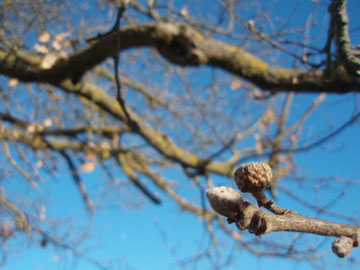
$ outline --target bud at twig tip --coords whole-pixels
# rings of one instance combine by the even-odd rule
[[[222,186],[220,187],[215,187],[207,190],[206,193],[207,198],[211,206],[215,211],[221,215],[231,218],[235,218],[238,213],[240,204],[243,202],[243,198],[239,192],[229,187]]]

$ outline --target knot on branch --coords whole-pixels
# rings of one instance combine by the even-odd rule
[[[236,225],[239,230],[243,230],[248,229],[249,232],[254,234],[258,236],[259,235],[265,234],[267,229],[267,223],[265,218],[263,218],[260,211],[256,211],[256,209],[252,209],[251,214],[250,216],[244,216],[240,219],[239,220],[241,221],[236,222]],[[251,212],[247,213],[250,214],[250,213]]]
[[[172,62],[181,65],[201,65],[207,63],[207,57],[203,51],[198,47],[199,42],[204,38],[201,33],[185,25],[163,24],[159,30],[159,35],[166,34],[166,38],[160,38],[157,47],[159,53]]]

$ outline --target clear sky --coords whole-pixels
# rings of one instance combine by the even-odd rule
[[[102,209],[100,204],[94,217],[88,240],[76,247],[87,256],[97,259],[104,259],[110,269],[211,269],[207,263],[191,264],[192,257],[202,252],[209,244],[209,238],[204,229],[204,222],[190,214],[186,214],[163,194],[159,194],[163,203],[159,206],[150,203],[137,192],[129,192],[140,198],[132,198],[133,205],[121,205],[121,199],[114,201],[114,206]],[[326,177],[331,175],[356,180],[360,183],[360,126],[358,120],[334,139],[309,152],[298,153],[295,157],[301,170],[311,177]],[[2,270],[43,269],[99,269],[86,260],[74,256],[68,251],[50,245],[44,249],[37,243],[31,243],[20,235],[6,247],[10,255]],[[48,196],[49,205],[47,211],[48,218],[70,215],[69,222],[75,221],[80,239],[84,231],[83,225],[89,218],[80,197],[64,167],[64,173],[58,173],[55,179],[44,183],[41,187]],[[358,110],[359,100],[355,94],[328,95],[324,103],[305,123],[309,134],[326,134],[330,123],[335,128],[343,124]],[[294,25],[301,24],[311,15],[314,8],[318,8],[318,42],[325,41],[327,22],[326,12],[328,1],[321,1],[321,5],[314,5],[318,1],[302,0],[294,1],[278,0],[276,5],[270,5],[271,13],[280,18],[288,15],[295,8],[299,9],[290,23]],[[224,252],[233,258],[236,265],[222,267],[221,270],[230,269],[314,269],[311,264],[280,258],[257,257],[245,252],[232,254],[230,245]],[[322,188],[321,182],[314,184],[305,183],[301,190],[295,192],[309,202],[325,205],[345,187],[346,183],[336,182],[329,192],[317,196],[316,190]],[[359,198],[360,187],[352,184],[342,199],[331,209],[360,217]],[[330,249],[332,238],[323,243],[324,237],[300,236],[304,238],[300,245],[316,245],[322,243],[321,248],[328,254],[325,258],[332,263],[324,262],[324,269],[336,269],[343,260],[337,259]],[[98,192],[103,188],[98,181],[105,173],[99,168],[90,174],[82,173],[90,194],[96,197],[95,202],[100,203],[105,193]],[[315,212],[293,201],[286,195],[280,192],[276,201],[278,205],[293,209],[305,215],[316,216]],[[290,121],[306,108],[316,95],[308,94],[296,98]],[[349,21],[357,20],[360,13],[360,2],[356,0],[348,0]],[[360,22],[354,24],[358,29],[352,35],[353,44],[360,44]],[[184,177],[173,173],[170,178],[179,182],[187,181]],[[279,238],[293,238],[295,234],[278,232]],[[214,182],[220,185],[228,184],[224,179],[214,177]],[[288,188],[300,188],[289,179]],[[355,248],[351,256],[358,257],[360,252]],[[177,5],[182,6],[182,1],[178,1]],[[19,189],[28,189],[19,185]],[[268,1],[261,1],[265,6]]]

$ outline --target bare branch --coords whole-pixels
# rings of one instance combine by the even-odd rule
[[[305,217],[293,211],[288,211],[281,215],[269,213],[262,210],[245,201],[242,201],[241,195],[235,196],[233,195],[238,192],[230,188],[221,187],[218,187],[207,190],[208,199],[213,208],[219,213],[228,217],[230,222],[235,222],[239,230],[248,230],[256,235],[259,235],[282,231],[307,233],[320,235],[341,237],[345,236],[353,240],[354,246],[358,245],[360,238],[360,227],[343,224]],[[237,207],[238,211],[233,210]],[[227,209],[231,209],[230,213]]]
[[[107,270],[111,269],[101,262],[92,258],[85,252],[81,251],[69,244],[65,243],[59,239],[39,227],[34,227],[33,229],[37,232],[42,235],[44,239],[43,238],[44,243],[45,243],[49,242],[58,247],[69,251],[78,257],[84,259],[89,262],[91,263],[98,268],[103,270]]]
[[[65,150],[59,151],[59,153],[63,156],[67,163],[69,167],[71,174],[76,185],[80,192],[84,202],[90,214],[94,213],[94,207],[92,202],[85,188],[85,187],[76,167],[69,154],[67,154]],[[51,147],[52,147],[50,143],[47,144]]]
[[[4,140],[2,140],[3,147],[5,156],[13,167],[29,182],[31,186],[37,188],[38,186],[38,185],[33,179],[30,174],[29,174],[19,166],[13,157],[11,156],[10,149],[6,141]]]
[[[32,228],[28,219],[26,215],[17,205],[6,198],[5,192],[1,187],[0,192],[0,206],[3,206],[11,212],[18,220],[18,229],[20,229],[27,233],[29,233],[32,229]]]
[[[330,27],[334,33],[336,45],[337,45],[338,59],[341,63],[343,63],[348,72],[355,75],[355,79],[360,77],[360,62],[353,54],[350,49],[350,40],[348,28],[348,24],[349,22],[347,14],[346,9],[347,0],[333,0],[329,8],[331,18],[330,23]]]
[[[131,161],[127,160],[125,155],[120,153],[117,158],[118,163],[122,168],[125,173],[129,178],[134,185],[147,197],[155,204],[161,204],[161,200],[155,195],[139,180],[130,164]]]
[[[66,58],[60,58],[50,69],[45,69],[40,66],[42,58],[19,51],[15,54],[0,50],[0,73],[23,81],[46,82],[55,85],[69,78],[74,82],[78,82],[84,73],[113,55],[117,52],[132,48],[147,46],[154,47],[171,62],[185,66],[192,66],[207,65],[220,68],[244,78],[265,90],[286,91],[291,90],[297,92],[322,92],[345,93],[351,91],[360,91],[360,85],[356,78],[337,72],[330,75],[321,71],[302,71],[273,67],[237,46],[204,37],[201,33],[187,25],[170,22],[165,23],[161,22],[154,24],[146,24],[121,28],[118,33],[112,33],[98,40],[81,50]],[[119,35],[122,41],[118,50],[116,44]]]
[[[200,158],[196,155],[188,152],[184,149],[178,146],[166,135],[152,128],[138,116],[129,109],[131,108],[127,108],[130,118],[138,124],[139,130],[132,130],[137,133],[158,151],[168,157],[169,159],[174,160],[185,166],[201,169],[205,169],[211,172],[231,176],[233,168],[232,165],[226,162],[222,162],[222,163]],[[62,91],[75,94],[86,98],[116,118],[126,123],[126,117],[118,102],[105,93],[99,88],[93,85],[88,84],[80,85],[73,85],[70,81],[66,81],[61,84]]]

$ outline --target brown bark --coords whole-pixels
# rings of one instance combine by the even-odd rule
[[[23,81],[46,82],[55,85],[70,78],[75,83],[79,81],[83,74],[113,55],[127,49],[139,47],[151,47],[156,49],[171,62],[185,66],[207,65],[220,68],[239,76],[265,90],[305,92],[316,92],[345,93],[351,91],[360,91],[360,83],[357,77],[350,74],[340,67],[334,72],[315,70],[305,71],[273,67],[237,46],[207,38],[190,26],[172,22],[165,23],[161,22],[153,24],[147,24],[125,27],[116,32],[94,40],[86,47],[65,58],[60,58],[48,69],[41,68],[42,57],[18,51],[14,52],[7,52],[0,49],[0,73]],[[118,50],[115,42],[119,37],[121,41]]]

